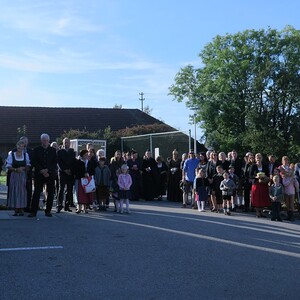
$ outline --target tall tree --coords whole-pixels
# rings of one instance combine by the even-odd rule
[[[217,36],[202,51],[199,55],[202,61],[203,67],[197,69],[190,65],[182,68],[176,76],[175,82],[169,89],[175,100],[180,102],[185,101],[187,107],[194,109],[197,114],[196,118],[203,130],[207,146],[220,150],[228,151],[235,148],[241,151],[260,151],[264,153],[274,153],[279,155],[300,150],[299,146],[300,70],[300,33],[289,25],[281,31],[272,29],[262,30],[248,30],[231,35]]]

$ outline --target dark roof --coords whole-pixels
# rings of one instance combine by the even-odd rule
[[[39,142],[41,133],[48,133],[52,141],[61,136],[63,132],[72,129],[86,130],[92,132],[105,129],[109,126],[114,131],[128,127],[132,127],[138,125],[149,125],[157,123],[165,124],[138,109],[125,109],[103,108],[86,108],[30,107],[0,106],[0,143],[15,143],[18,135],[16,131],[26,125],[26,135],[29,139],[29,141],[34,143]],[[175,130],[171,126],[169,130]]]

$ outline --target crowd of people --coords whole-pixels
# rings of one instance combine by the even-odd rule
[[[189,202],[193,208],[198,208],[199,211],[205,211],[205,205],[208,204],[211,211],[217,213],[222,212],[226,215],[231,215],[231,211],[241,210],[246,213],[254,209],[257,218],[263,218],[267,216],[262,212],[266,209],[271,209],[271,221],[282,221],[280,212],[285,206],[287,214],[286,220],[293,221],[294,219],[295,203],[299,202],[300,163],[292,164],[287,156],[283,156],[280,162],[277,161],[274,155],[268,155],[268,160],[264,161],[261,153],[254,154],[249,151],[242,159],[238,158],[237,152],[233,150],[226,155],[224,152],[208,151],[204,153],[197,154],[190,150],[188,157],[183,164],[182,171],[183,208],[186,208]],[[192,201],[188,202],[189,194]]]
[[[56,213],[63,211],[72,212],[72,207],[76,208],[75,213],[88,213],[89,209],[97,209],[101,211],[106,211],[112,201],[115,212],[130,213],[130,201],[137,201],[143,199],[147,201],[160,200],[164,197],[169,201],[182,203],[182,208],[192,207],[200,212],[209,211],[231,215],[232,211],[242,210],[244,212],[254,210],[258,218],[266,217],[263,212],[264,208],[271,208],[272,216],[271,220],[282,221],[280,213],[284,203],[287,213],[287,220],[294,221],[295,203],[299,198],[300,163],[292,164],[287,156],[283,156],[279,163],[273,155],[269,155],[267,161],[263,161],[262,154],[258,153],[254,154],[249,152],[241,159],[234,149],[226,155],[224,152],[208,151],[204,153],[195,153],[191,151],[180,156],[178,151],[174,150],[166,160],[159,156],[153,158],[150,150],[145,151],[143,158],[134,150],[124,153],[118,149],[110,160],[106,158],[104,149],[100,149],[96,152],[94,146],[89,143],[77,154],[70,146],[70,139],[65,138],[60,146],[54,141],[51,145],[49,135],[45,133],[41,135],[41,145],[33,149],[28,146],[28,139],[24,136],[17,142],[16,147],[9,152],[6,161],[8,193],[7,200],[7,206],[14,209],[14,216],[23,216],[25,212],[29,212],[28,217],[36,217],[39,206],[41,193],[45,193],[45,216],[52,217],[51,209],[56,198]]]

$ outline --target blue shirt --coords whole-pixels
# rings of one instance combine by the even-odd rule
[[[196,176],[195,171],[199,163],[199,159],[195,158],[188,158],[184,163],[183,170],[185,174],[185,180],[192,182],[194,182],[194,180]]]

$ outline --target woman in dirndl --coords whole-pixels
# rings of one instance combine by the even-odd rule
[[[16,143],[16,151],[10,151],[7,158],[6,167],[10,172],[9,184],[8,189],[9,189],[7,206],[10,208],[14,208],[15,214],[14,212],[13,216],[24,216],[24,209],[27,205],[27,192],[26,188],[27,172],[30,166],[30,162],[28,154],[24,152],[25,143],[21,140]]]

